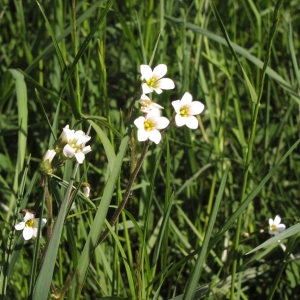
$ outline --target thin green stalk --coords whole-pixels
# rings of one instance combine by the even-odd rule
[[[72,0],[72,8],[73,16],[72,14],[73,20],[73,40],[74,52],[74,56],[75,58],[78,52],[77,37],[76,12],[76,0]],[[81,99],[80,93],[80,89],[79,70],[78,63],[77,63],[74,70],[74,73],[76,85],[77,106],[77,107],[81,107],[80,99]]]
[[[215,198],[215,190],[217,179],[217,169],[214,173],[213,178],[211,185],[209,199],[206,213],[205,222],[203,230],[203,232],[207,232],[206,231],[210,218],[211,214],[211,210],[213,206],[213,202]]]
[[[253,146],[254,146],[254,139],[256,134],[256,130],[258,114],[261,100],[264,89],[264,84],[266,73],[267,67],[270,61],[271,49],[273,42],[279,19],[279,14],[280,8],[284,0],[278,0],[275,7],[273,19],[273,24],[270,30],[268,45],[265,62],[263,66],[261,77],[261,81],[260,88],[254,110],[252,128],[249,142],[248,147],[248,151],[246,156],[245,167],[241,197],[241,203],[245,200],[246,195],[246,191],[248,182],[249,168],[251,162]],[[238,261],[238,257],[235,257],[233,263],[231,283],[231,294],[230,299],[235,299],[234,290],[235,292],[235,286],[236,276]],[[242,225],[243,217],[241,214],[238,219],[237,228],[235,238],[234,249],[237,256],[239,248],[239,241]]]
[[[134,171],[131,175],[125,192],[122,200],[118,208],[115,212],[110,221],[110,225],[113,227],[118,219],[126,204],[131,194],[131,190],[132,188],[137,175],[138,174],[146,156],[150,143],[149,139],[146,143],[142,152],[139,160]],[[111,231],[107,228],[102,234],[99,239],[97,245],[97,246],[103,242],[110,232]]]

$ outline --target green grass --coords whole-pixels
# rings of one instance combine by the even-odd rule
[[[0,194],[0,299],[138,299],[296,299],[299,294],[299,185],[300,181],[299,130],[300,79],[297,57],[300,51],[299,34],[299,1],[244,0],[210,1],[206,0],[176,1],[151,0],[145,1],[58,1],[28,2],[3,0],[0,4]],[[162,114],[172,120],[174,113],[171,101],[180,99],[186,91],[205,104],[205,110],[198,118],[200,125],[196,131],[171,125],[163,134],[160,144],[138,142],[133,120],[141,115],[136,103],[130,116],[131,103],[140,97],[140,64],[150,64],[152,68],[161,63],[168,65],[167,77],[175,81],[175,89],[152,95],[154,101],[165,107]],[[39,165],[47,149],[51,149],[67,123],[72,128],[89,132],[92,150],[80,166],[69,160],[42,184],[44,176],[39,172]],[[51,239],[47,238],[50,228],[44,229],[40,238],[24,241],[21,232],[14,229],[14,225],[22,221],[21,209],[35,209],[38,217],[48,218],[50,202],[53,208],[53,233]],[[288,230],[269,240],[268,218],[274,218],[278,213]],[[88,200],[79,189],[81,181],[91,184],[91,196]],[[126,202],[116,222],[109,224],[114,214]],[[99,244],[107,227],[111,234]]]

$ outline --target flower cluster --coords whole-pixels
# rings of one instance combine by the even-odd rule
[[[55,144],[54,149],[47,150],[40,165],[40,169],[42,173],[47,174],[52,174],[59,165],[63,164],[66,160],[75,158],[79,164],[82,164],[85,158],[85,154],[89,153],[92,147],[84,145],[92,138],[80,130],[76,131],[69,128],[69,125],[65,125],[62,132]]]
[[[161,141],[161,134],[159,130],[166,129],[171,122],[166,118],[161,116],[161,112],[162,106],[152,101],[146,94],[150,93],[154,91],[158,94],[162,94],[162,90],[169,90],[175,87],[174,81],[168,78],[163,78],[167,72],[167,65],[161,64],[152,69],[147,65],[141,65],[140,68],[143,94],[141,95],[139,103],[140,109],[145,115],[137,118],[134,123],[138,129],[137,137],[139,141],[143,141],[150,140],[157,144]],[[178,127],[185,125],[191,129],[198,129],[198,119],[194,116],[201,113],[204,109],[204,105],[198,101],[192,101],[192,95],[187,92],[183,95],[182,100],[176,100],[171,103],[175,111],[175,122]]]

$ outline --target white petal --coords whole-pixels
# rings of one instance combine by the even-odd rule
[[[80,151],[83,152],[85,154],[86,154],[92,151],[91,146],[86,146]]]
[[[277,227],[278,231],[281,232],[285,230],[286,228],[287,227],[283,224],[279,224]]]
[[[151,102],[151,99],[147,96],[144,94],[142,94],[140,98],[142,100],[150,100]]]
[[[33,228],[29,227],[25,227],[23,231],[23,236],[25,240],[28,240],[32,238],[33,234]]]
[[[162,129],[166,128],[169,125],[170,121],[165,117],[160,117],[156,122],[155,127],[158,129]]]
[[[142,75],[142,80],[150,80],[148,79],[152,78],[152,69],[147,65],[141,65],[140,67],[140,71]]]
[[[192,102],[192,95],[190,93],[186,92],[183,96],[181,100],[181,106],[188,104]]]
[[[86,143],[92,138],[86,135],[83,135],[79,137],[76,143],[78,145],[86,144]]]
[[[36,237],[37,237],[38,229],[36,228],[32,228],[33,230],[33,236]]]
[[[152,101],[151,106],[152,109],[156,108],[160,109],[164,109],[165,108],[160,105],[154,102],[153,103]]]
[[[172,101],[172,106],[173,106],[176,113],[179,114],[180,112],[180,102],[182,101],[178,100],[174,100],[176,101]]]
[[[23,230],[25,227],[25,222],[20,222],[20,223],[15,225],[15,229],[18,230]]]
[[[38,228],[39,222],[39,218],[36,218],[34,221],[34,228]],[[41,222],[41,226],[42,228],[46,225],[47,219],[43,218]]]
[[[269,221],[269,225],[272,226],[274,222],[272,218],[270,218]]]
[[[26,222],[31,219],[34,219],[35,218],[34,214],[30,213],[31,212],[26,212],[25,216],[24,217],[24,222]]]
[[[43,227],[46,225],[47,221],[47,219],[45,218],[43,218],[41,224],[42,228]]]
[[[138,141],[146,141],[148,138],[148,132],[144,131],[146,130],[139,129],[137,135]]]
[[[159,88],[153,88],[153,89],[157,94],[161,94],[162,92],[163,91]]]
[[[143,93],[146,94],[153,92],[153,89],[149,87],[146,83],[143,83],[142,86]]]
[[[66,125],[64,129],[63,127],[63,131],[60,137],[61,137],[63,141],[67,142],[68,140],[73,138],[75,132],[74,130],[70,130],[68,124],[67,127]]]
[[[190,116],[186,118],[186,126],[190,128],[191,129],[197,129],[198,127],[198,122],[197,118],[193,116]]]
[[[50,164],[51,163],[53,159],[56,154],[55,150],[47,150],[47,151],[44,156],[43,159],[43,161],[49,160]]]
[[[150,140],[157,144],[160,142],[161,138],[161,134],[158,130],[154,129],[154,130],[148,132],[148,136]]]
[[[175,88],[175,84],[174,84],[173,80],[172,80],[168,78],[163,78],[161,79],[156,82],[156,86],[162,89],[167,90],[173,89]]]
[[[198,101],[193,101],[189,106],[189,114],[192,115],[197,115],[201,113],[204,109],[204,105],[200,102]]]
[[[154,109],[152,110],[147,114],[146,119],[149,120],[153,121],[155,123],[158,118],[160,118],[161,112],[159,109]]]
[[[186,118],[184,118],[178,114],[176,114],[175,119],[176,124],[179,128],[180,127],[186,124]]]
[[[279,215],[278,215],[277,214],[274,220],[274,224],[278,225],[279,223],[280,225],[281,219]]]
[[[145,117],[141,116],[135,120],[134,119],[134,123],[138,129],[144,129],[144,127]]]
[[[68,144],[66,144],[63,149],[63,152],[66,157],[71,158],[73,157],[75,153],[75,149],[73,148]]]
[[[75,155],[76,159],[79,164],[82,164],[85,158],[85,154],[82,152],[77,152],[79,153],[75,153]]]
[[[163,77],[167,72],[167,66],[164,64],[160,64],[154,68],[153,71],[152,77],[157,78],[155,79],[159,79]]]

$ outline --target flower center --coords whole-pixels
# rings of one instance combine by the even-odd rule
[[[78,138],[73,138],[75,139],[70,139],[68,143],[75,151],[77,153],[81,152],[82,148],[82,145],[79,145],[77,144]]]
[[[189,115],[189,108],[186,106],[184,106],[180,108],[180,116],[183,117],[188,117]]]
[[[147,85],[150,87],[156,88],[155,87],[157,86],[156,81],[157,83],[157,79],[153,77],[147,81]]]
[[[34,219],[29,219],[31,220],[26,221],[25,226],[28,227],[33,228],[34,226]]]
[[[146,120],[144,123],[144,129],[147,131],[153,131],[151,130],[155,129],[155,125],[154,122],[150,121],[151,120]]]
[[[277,226],[275,225],[271,225],[270,228],[273,232],[277,232],[278,230]]]

